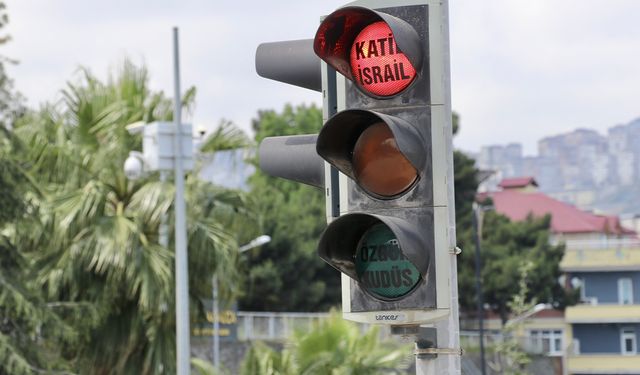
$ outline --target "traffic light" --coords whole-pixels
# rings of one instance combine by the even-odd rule
[[[319,240],[318,255],[342,273],[342,304],[345,318],[361,322],[412,325],[433,322],[448,315],[451,302],[451,260],[455,242],[453,219],[451,129],[446,48],[438,15],[442,13],[439,2],[425,0],[405,3],[376,1],[370,4],[390,4],[384,7],[348,6],[338,9],[323,19],[312,42],[313,51],[324,63],[317,69],[308,57],[289,60],[302,62],[314,72],[319,71],[325,100],[325,123],[318,135],[267,139],[260,147],[261,168],[271,174],[326,188],[330,200],[339,192],[339,200],[336,212],[328,213],[329,224]],[[302,167],[295,168],[285,162],[281,154],[293,155],[284,149],[285,144],[288,150],[297,150]],[[277,73],[267,77],[294,84],[307,80],[284,78]],[[323,172],[318,155],[340,174]],[[256,65],[279,66],[257,60]],[[310,150],[313,143],[318,154]],[[260,56],[275,56],[264,52]]]
[[[326,17],[319,27],[314,40],[314,52],[345,78],[342,110],[326,122],[319,135],[316,146],[318,154],[347,177],[344,181],[347,206],[341,209],[340,216],[330,223],[320,239],[318,250],[320,256],[343,274],[343,310],[346,318],[366,322],[385,322],[393,324],[415,324],[433,321],[447,315],[450,302],[449,278],[450,264],[448,190],[446,178],[449,149],[446,144],[446,107],[433,101],[433,94],[442,95],[431,83],[441,78],[432,65],[440,62],[430,60],[433,51],[429,38],[432,31],[429,15],[430,4],[425,4],[383,7],[376,9],[358,6],[340,8]]]

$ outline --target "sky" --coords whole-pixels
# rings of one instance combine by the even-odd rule
[[[257,77],[254,64],[256,46],[263,42],[313,38],[320,18],[347,2],[334,0],[312,1],[287,0],[253,1],[169,0],[121,0],[99,1],[75,0],[6,0],[10,21],[6,31],[13,39],[0,53],[19,62],[8,71],[31,107],[58,100],[66,82],[78,80],[78,66],[86,67],[103,79],[126,57],[147,67],[151,76],[150,87],[173,96],[172,28],[177,25],[180,35],[181,83],[183,90],[193,85],[197,88],[197,106],[191,121],[196,126],[214,127],[224,118],[249,131],[252,118],[262,109],[281,110],[285,104],[321,103],[320,93]],[[527,155],[536,154],[538,139],[580,128],[594,129],[604,135],[609,127],[640,118],[640,0],[596,0],[450,0],[452,104],[461,117],[461,130],[455,140],[455,146],[475,153],[484,145],[521,143]]]

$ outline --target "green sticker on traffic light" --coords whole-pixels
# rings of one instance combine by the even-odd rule
[[[361,286],[370,293],[383,299],[393,299],[401,297],[411,292],[420,280],[420,274],[416,267],[406,257],[400,247],[397,239],[389,227],[381,223],[375,225],[365,232],[358,245],[355,262],[356,272]]]

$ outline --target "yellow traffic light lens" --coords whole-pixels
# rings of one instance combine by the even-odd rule
[[[407,57],[397,46],[391,29],[387,23],[380,21],[371,24],[364,28],[356,37],[350,50],[350,64],[355,83],[366,92],[381,97],[393,96],[403,91],[414,79],[417,75],[415,69]]]
[[[369,192],[382,197],[394,197],[404,192],[412,186],[418,177],[417,171],[409,161],[400,151],[392,132],[384,122],[377,122],[366,128],[355,143],[352,161],[354,174],[359,185]]]

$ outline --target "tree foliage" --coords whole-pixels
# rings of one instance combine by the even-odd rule
[[[466,233],[470,231],[472,226],[471,217],[472,204],[475,198],[478,185],[477,176],[478,171],[475,166],[475,161],[460,150],[454,150],[454,180],[456,224],[458,233]],[[453,125],[454,135],[457,134],[460,127],[459,122],[459,115],[454,112],[452,121]]]
[[[317,242],[326,225],[325,212],[325,200],[322,190],[316,188],[285,180],[268,176],[258,170],[250,179],[251,193],[254,197],[261,219],[262,232],[272,237],[272,241],[260,249],[252,250],[248,257],[248,284],[245,297],[240,300],[240,307],[247,310],[272,311],[325,311],[339,303],[340,293],[340,274],[322,261],[316,254]],[[253,125],[257,142],[268,136],[317,133],[322,125],[322,115],[319,108],[303,106],[294,107],[287,105],[280,114],[274,111],[260,111]]]
[[[241,374],[262,374],[285,375],[295,374],[314,375],[359,375],[396,374],[403,373],[400,363],[411,354],[411,346],[401,346],[397,344],[379,340],[379,327],[372,327],[363,333],[360,327],[356,324],[345,320],[338,314],[333,312],[328,319],[320,321],[310,331],[298,331],[287,343],[284,350],[277,351],[262,344],[254,345],[245,358],[241,368]]]
[[[22,157],[25,172],[38,187],[40,194],[31,201],[38,213],[38,225],[16,235],[17,245],[29,249],[37,273],[34,279],[49,303],[64,308],[64,316],[80,333],[77,345],[68,347],[65,354],[77,372],[96,374],[138,374],[173,373],[175,369],[175,325],[173,232],[169,230],[169,242],[167,248],[160,242],[160,229],[166,217],[172,218],[175,191],[171,182],[161,182],[157,173],[132,181],[125,177],[123,165],[129,151],[141,148],[141,136],[128,133],[125,125],[139,121],[172,120],[173,103],[161,93],[149,90],[147,70],[126,61],[103,83],[87,69],[80,69],[78,81],[69,83],[63,93],[63,100],[56,106],[49,105],[24,117],[14,131],[24,146]],[[236,237],[223,225],[230,215],[243,210],[244,197],[233,192],[225,191],[198,180],[192,175],[187,178],[185,198],[188,206],[189,271],[192,302],[211,294],[208,281],[215,270],[228,286],[238,280],[235,268],[237,248]],[[182,99],[187,111],[193,103],[195,89],[189,89]],[[168,228],[174,228],[172,221],[167,221]]]
[[[530,356],[525,352],[517,338],[516,334],[524,325],[525,320],[516,318],[504,325],[501,333],[503,339],[498,342],[492,349],[493,354],[492,359],[488,361],[488,366],[496,373],[505,373],[516,375],[530,375],[526,370],[526,366],[531,362]],[[518,267],[518,291],[512,297],[508,303],[508,307],[516,317],[522,317],[529,313],[534,307],[535,303],[535,299],[529,299],[530,291],[528,279],[531,275],[533,264],[531,261],[523,260]]]
[[[20,375],[55,370],[63,373],[66,367],[60,357],[64,346],[73,342],[77,337],[75,331],[63,322],[55,310],[42,299],[37,287],[33,282],[32,263],[28,256],[28,248],[24,248],[16,239],[17,233],[37,225],[35,208],[32,203],[32,198],[38,191],[23,170],[23,162],[15,156],[23,150],[19,141],[10,130],[16,121],[24,112],[21,96],[13,89],[13,83],[6,73],[6,63],[11,61],[0,55],[0,318],[0,374],[11,374]],[[4,1],[0,1],[0,30],[8,24],[8,18]],[[10,40],[10,36],[2,35],[0,39],[0,46]]]
[[[33,281],[32,263],[28,255],[28,247],[22,247],[23,243],[16,239],[18,233],[38,225],[36,213],[29,197],[34,191],[33,186],[22,172],[19,161],[14,158],[18,145],[14,136],[0,125],[0,189],[2,196],[0,200],[0,318],[0,374],[28,374],[52,369],[61,370],[66,367],[64,361],[60,360],[62,346],[72,344],[77,338],[76,331],[64,323],[54,307],[46,304],[39,292],[39,288]]]
[[[535,300],[552,304],[559,309],[574,302],[575,296],[567,293],[557,281],[561,273],[559,265],[564,253],[564,245],[551,245],[549,241],[550,229],[550,217],[539,218],[529,217],[525,221],[511,222],[506,216],[490,211],[484,214],[481,238],[481,279],[484,302],[506,322],[511,311],[508,303],[518,292],[519,266],[524,261],[531,262],[532,269],[527,278],[528,288],[527,301]],[[472,310],[476,309],[475,268],[475,250],[472,238],[472,229],[458,233],[458,242],[464,250],[459,259],[458,281],[460,294],[460,302],[463,309]]]
[[[493,211],[489,211],[484,214],[481,237],[481,256],[482,262],[481,277],[484,301],[506,321],[510,309],[508,303],[518,291],[518,275],[519,265],[523,260],[532,261],[533,267],[527,280],[529,285],[527,298],[552,303],[561,308],[572,301],[572,297],[567,295],[557,281],[560,274],[559,264],[564,252],[563,246],[553,246],[549,244],[550,228],[550,218],[537,218],[530,217],[520,222],[511,222],[508,218]],[[464,250],[458,258],[458,279],[460,302],[463,309],[470,310],[475,309],[477,299],[475,285],[475,245],[473,240],[472,215],[472,204],[475,199],[478,183],[477,179],[479,171],[475,168],[473,160],[459,151],[454,153],[456,221],[458,245]],[[454,118],[455,129],[459,129],[457,114]]]
[[[504,216],[493,212],[488,212],[485,217],[482,234],[482,254],[483,266],[481,274],[486,303],[506,321],[511,310],[509,303],[518,292],[518,284],[521,262],[531,262],[531,269],[527,274],[527,301],[535,300],[547,303],[552,303],[559,307],[565,307],[568,298],[564,290],[557,281],[560,274],[559,264],[564,253],[564,245],[551,245],[549,241],[550,225],[550,217],[538,218],[529,217],[524,221],[512,222]]]

